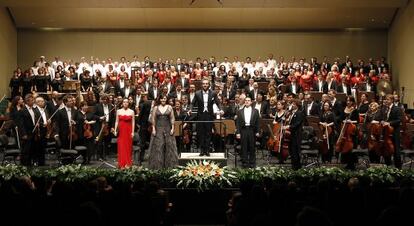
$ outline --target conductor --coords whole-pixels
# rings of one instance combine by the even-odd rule
[[[202,90],[197,91],[195,94],[191,109],[197,108],[197,121],[201,121],[196,124],[197,130],[198,139],[201,151],[200,156],[210,156],[209,151],[210,153],[210,143],[212,135],[213,121],[215,119],[214,115],[213,106],[215,103],[220,110],[220,106],[217,94],[213,92],[210,88],[210,82],[206,79],[202,79]],[[209,120],[210,122],[205,122]]]

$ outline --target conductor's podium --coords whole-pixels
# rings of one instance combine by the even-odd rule
[[[179,165],[183,166],[187,165],[187,163],[192,161],[194,160],[198,162],[203,160],[212,161],[216,163],[221,167],[223,167],[227,165],[227,158],[225,154],[225,152],[216,152],[210,153],[210,156],[199,156],[199,153],[191,152],[181,152],[179,158]]]

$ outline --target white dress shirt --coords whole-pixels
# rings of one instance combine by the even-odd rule
[[[259,113],[260,116],[261,113],[261,107],[262,103],[260,103],[256,102],[255,107],[255,109],[257,109]]]
[[[109,122],[109,108],[107,104],[104,104],[103,107],[104,115],[106,118],[106,122]]]
[[[39,106],[38,110],[39,109],[42,119],[44,123],[45,126],[47,123],[47,119],[46,115],[45,110],[44,108],[40,108]]]
[[[120,79],[119,82],[119,87],[120,89],[124,88],[125,85],[124,80]]]
[[[250,126],[251,117],[252,113],[252,107],[244,107],[244,116],[245,124],[246,126]]]
[[[202,91],[203,93],[203,103],[204,105],[203,112],[208,112],[208,96],[209,92],[207,91]]]
[[[124,88],[126,89],[124,90],[125,92],[124,93],[125,97],[128,97],[130,92],[130,87],[129,86]]]
[[[26,104],[26,108],[27,108],[32,119],[33,124],[34,126],[36,122],[35,121],[35,114],[33,108],[34,107],[31,107],[27,105]]]
[[[73,110],[71,108],[65,107],[67,112],[67,114],[69,125],[71,124],[72,116],[71,111]]]

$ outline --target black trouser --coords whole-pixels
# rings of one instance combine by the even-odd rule
[[[91,156],[95,154],[95,146],[94,137],[90,138],[83,138],[79,140],[78,140],[77,144],[79,145],[83,145],[87,148],[86,149],[84,152],[80,153],[82,155],[84,163],[89,163],[91,159]]]
[[[240,132],[241,138],[241,151],[242,163],[243,167],[255,167],[256,163],[255,141],[255,136],[253,127],[243,127]]]
[[[104,160],[106,160],[106,156],[108,152],[108,147],[110,144],[111,140],[111,136],[109,135],[105,137],[102,137],[100,141],[98,143],[98,158]]]
[[[198,141],[201,151],[201,153],[209,153],[212,134],[213,122],[199,122],[201,123],[197,123],[197,129]],[[198,121],[211,121],[213,120],[211,116],[208,112],[203,112],[199,114]]]
[[[33,149],[34,153],[33,157],[34,157],[33,161],[36,162],[37,162],[38,166],[44,166],[45,164],[45,151],[47,143],[47,139],[45,138],[45,134],[41,136],[40,140],[36,141],[35,142]]]
[[[145,151],[149,147],[150,137],[151,135],[148,130],[148,124],[144,124],[146,125],[141,125],[138,131],[140,139],[139,140],[140,153],[139,154],[138,161],[140,162],[144,161]]]
[[[402,167],[402,163],[400,151],[400,130],[401,129],[397,128],[398,133],[393,133],[392,141],[394,145],[394,164],[396,168],[400,168]],[[384,160],[386,165],[392,165],[391,156],[386,156],[388,157],[384,157]],[[394,130],[396,130],[395,128]]]
[[[291,157],[292,168],[295,170],[299,169],[301,168],[300,153],[300,144],[301,140],[297,137],[292,135],[291,137],[291,141],[289,147],[289,154]]]

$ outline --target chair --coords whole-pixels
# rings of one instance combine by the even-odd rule
[[[400,151],[401,155],[402,155],[403,165],[408,165],[408,164],[410,165],[410,169],[411,169],[414,163],[414,150],[408,149],[404,149]],[[407,157],[411,160],[407,161],[406,162]]]
[[[55,140],[58,151],[57,159],[59,163],[60,164],[65,165],[69,164],[73,164],[78,156],[78,151],[74,149],[65,149],[61,148],[61,142],[59,137],[55,137]]]
[[[319,156],[320,158],[319,151],[316,147],[316,145],[318,138],[317,138],[315,129],[311,126],[304,126],[303,129],[302,136],[301,149],[301,153],[302,163],[305,167],[309,167],[314,165],[318,166],[320,165]]]
[[[5,134],[1,135],[0,142],[0,147],[3,151],[3,156],[2,163],[3,165],[7,158],[11,157],[13,160],[15,164],[17,164],[16,160],[21,154],[21,147],[19,138],[18,134],[18,130],[16,126],[12,131],[12,135],[13,136],[9,137]]]

